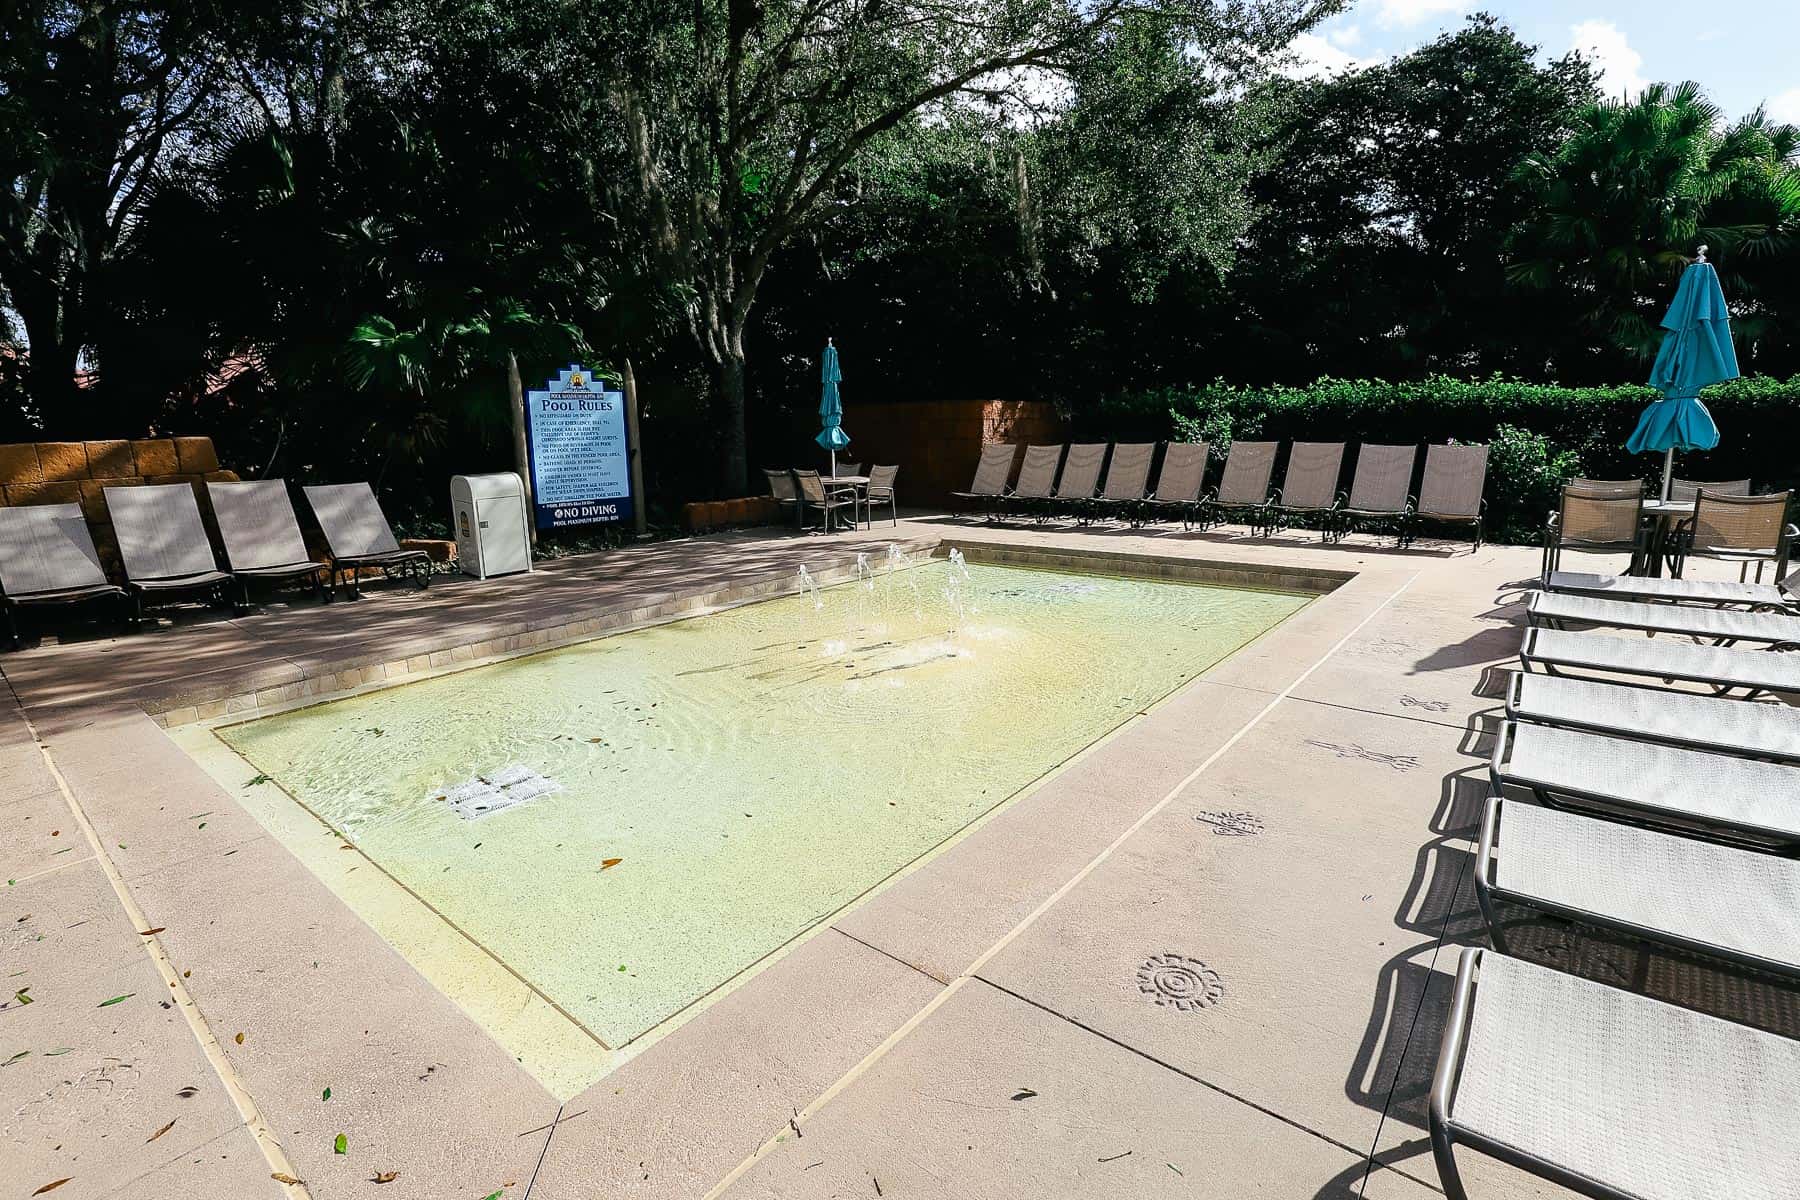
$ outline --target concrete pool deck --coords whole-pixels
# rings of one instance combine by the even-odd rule
[[[1402,553],[1363,538],[1324,548],[1313,538],[1021,526],[918,517],[832,540],[759,530],[557,561],[531,577],[372,591],[357,604],[274,606],[244,618],[185,622],[134,637],[73,640],[2,656],[0,842],[7,995],[0,998],[0,1123],[5,1196],[68,1178],[55,1197],[520,1197],[1427,1196],[1438,1188],[1424,1131],[1424,1098],[1459,944],[1481,931],[1468,876],[1499,675],[1518,649],[1517,582],[1536,574],[1535,550],[1426,543]],[[1008,556],[1134,555],[1140,568],[1240,582],[1309,579],[1332,591],[1028,790],[971,834],[824,926],[610,1075],[567,1100],[552,1094],[358,917],[158,726],[274,710],[785,590],[801,561],[825,574],[893,541]],[[1472,1193],[1563,1195],[1478,1155],[1463,1155]]]

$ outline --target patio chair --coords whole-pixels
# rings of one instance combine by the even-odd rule
[[[779,512],[784,516],[792,511],[798,526],[801,510],[800,496],[792,474],[789,470],[763,468],[763,472],[767,480],[771,496],[776,501]]]
[[[1763,693],[1800,692],[1800,655],[1697,645],[1664,639],[1650,639],[1534,628],[1525,631],[1520,651],[1521,668],[1556,674],[1574,669],[1705,684],[1724,694],[1742,689],[1748,698]]]
[[[1644,481],[1640,479],[1606,480],[1577,477],[1568,480],[1565,486],[1585,491],[1623,491],[1643,493],[1645,489]]]
[[[851,529],[857,528],[860,503],[853,493],[825,488],[817,471],[796,469],[793,473],[799,487],[803,529],[805,512],[816,512],[820,514],[824,532],[830,534],[841,521],[839,514],[845,509],[849,509]]]
[[[1517,721],[1502,722],[1488,770],[1496,793],[1507,785],[1530,791],[1542,804],[1578,804],[1618,820],[1675,830],[1730,843],[1791,852],[1800,848],[1800,766],[1756,760]]]
[[[1800,531],[1786,521],[1791,491],[1755,496],[1739,496],[1702,489],[1697,496],[1694,515],[1678,523],[1670,542],[1671,574],[1679,578],[1689,557],[1702,557],[1740,564],[1740,581],[1747,580],[1750,565],[1756,564],[1756,582],[1761,582],[1764,565],[1773,564],[1777,580],[1785,575],[1791,544]]]
[[[59,504],[0,507],[0,607],[5,610],[9,643],[15,650],[21,645],[16,611],[27,605],[71,605],[95,599],[118,600],[122,614],[128,614],[126,591],[107,581],[93,538],[78,503]]]
[[[1625,576],[1555,571],[1542,583],[1546,590],[1630,600],[1774,610],[1794,610],[1800,603],[1800,597],[1783,585],[1715,580],[1693,580],[1652,576]]]
[[[1292,442],[1283,485],[1271,496],[1270,527],[1290,528],[1303,518],[1312,516],[1318,520],[1322,540],[1329,540],[1333,533],[1334,514],[1344,501],[1344,497],[1337,487],[1345,448],[1344,442],[1322,443]]]
[[[862,476],[864,464],[860,462],[849,462],[839,461],[835,468],[837,476]]]
[[[1424,473],[1414,520],[1471,525],[1474,531],[1473,549],[1479,550],[1483,544],[1486,503],[1483,496],[1489,453],[1487,445],[1445,445],[1427,445]]]
[[[1762,643],[1772,647],[1800,647],[1800,616],[1785,612],[1747,612],[1742,610],[1628,601],[1536,590],[1528,595],[1525,607],[1530,625],[1561,629],[1572,623],[1693,637],[1712,641],[1716,646],[1742,642]]]
[[[1219,486],[1201,500],[1202,527],[1222,524],[1231,519],[1241,519],[1255,534],[1272,529],[1270,478],[1279,443],[1269,441],[1236,441],[1230,446]]]
[[[1750,496],[1752,483],[1749,478],[1729,481],[1692,481],[1674,478],[1670,482],[1670,501],[1693,503],[1702,489],[1717,495]]]
[[[1092,506],[1096,513],[1122,517],[1136,523],[1148,493],[1148,479],[1155,450],[1155,443],[1121,443],[1114,446],[1107,468],[1104,486]]]
[[[1054,492],[1057,472],[1065,448],[1060,445],[1027,445],[1015,485],[1001,498],[1001,504],[1015,507],[1021,513],[1042,514]]]
[[[1545,580],[1558,569],[1563,550],[1572,549],[1589,552],[1626,552],[1630,556],[1625,574],[1635,574],[1645,552],[1644,494],[1641,480],[1614,486],[1576,481],[1562,487],[1558,511],[1552,513],[1544,529],[1541,579]]]
[[[353,598],[360,597],[360,574],[365,569],[380,569],[385,578],[410,578],[420,590],[429,586],[432,567],[424,551],[401,549],[368,482],[305,486],[303,492],[328,545],[330,591],[334,596],[342,580]]]
[[[1800,1042],[1479,948],[1462,951],[1430,1094],[1427,1123],[1436,1166],[1448,1200],[1468,1200],[1453,1151],[1465,1145],[1578,1193],[1607,1200],[1675,1200],[1701,1196],[1764,1200],[1790,1196],[1800,1172],[1800,1140],[1792,1136],[1792,1098],[1800,1093]]]
[[[103,488],[104,496],[126,572],[126,589],[133,602],[133,620],[141,622],[147,595],[175,596],[199,594],[220,605],[226,604],[226,587],[233,577],[220,569],[200,513],[193,487],[183,483]]]
[[[1104,443],[1070,444],[1056,488],[1050,499],[1051,506],[1065,506],[1084,524],[1093,516],[1093,504],[1108,446]]]
[[[329,568],[308,554],[284,481],[272,479],[240,482],[207,482],[207,491],[229,568],[242,587],[242,606],[249,607],[249,582],[252,578],[271,581],[307,580],[321,599]]]
[[[967,491],[949,493],[954,498],[978,502],[986,506],[991,517],[996,510],[1000,499],[1005,495],[1016,452],[1015,443],[989,443],[983,445],[971,485]]]
[[[1410,493],[1411,480],[1418,453],[1417,445],[1363,445],[1359,448],[1356,469],[1347,503],[1336,512],[1337,537],[1341,538],[1352,531],[1392,526],[1398,547],[1411,543],[1415,505]]]
[[[1178,512],[1186,527],[1200,501],[1209,455],[1209,445],[1203,443],[1170,443],[1166,446],[1155,490],[1142,508],[1146,516],[1153,517],[1166,512]]]
[[[872,525],[871,508],[876,504],[884,502],[889,504],[892,525],[897,526],[897,499],[895,486],[899,465],[876,465],[869,470],[869,482],[865,494],[865,515]]]
[[[1504,710],[1507,719],[1579,729],[1629,739],[1656,741],[1717,753],[1800,763],[1800,709],[1782,703],[1760,703],[1622,683],[1514,672],[1507,690]]]
[[[1545,807],[1488,798],[1478,843],[1474,887],[1492,945],[1503,953],[1510,950],[1497,905],[1506,904],[1800,983],[1800,924],[1792,916],[1800,898],[1800,862],[1633,827]]]

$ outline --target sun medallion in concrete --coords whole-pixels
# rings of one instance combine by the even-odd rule
[[[1166,953],[1150,957],[1137,971],[1137,980],[1140,992],[1148,996],[1158,1005],[1186,1012],[1213,1007],[1222,1000],[1224,988],[1221,976],[1203,961],[1175,953]]]

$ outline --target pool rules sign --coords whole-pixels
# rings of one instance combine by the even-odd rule
[[[630,521],[636,497],[632,495],[625,395],[580,366],[574,364],[547,383],[545,389],[530,391],[526,397],[525,414],[536,528],[544,530]]]

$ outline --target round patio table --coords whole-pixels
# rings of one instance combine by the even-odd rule
[[[854,503],[866,513],[867,505],[866,491],[871,478],[866,475],[838,475],[834,476],[821,474],[820,479],[821,486],[828,491],[851,491]],[[853,528],[859,527],[862,518],[854,515],[857,510],[853,508]]]
[[[1655,577],[1662,575],[1663,549],[1667,544],[1674,525],[1679,521],[1692,517],[1696,510],[1696,503],[1692,501],[1648,499],[1643,502],[1642,510],[1645,516],[1654,518],[1655,526],[1652,544],[1644,568],[1646,574]]]

